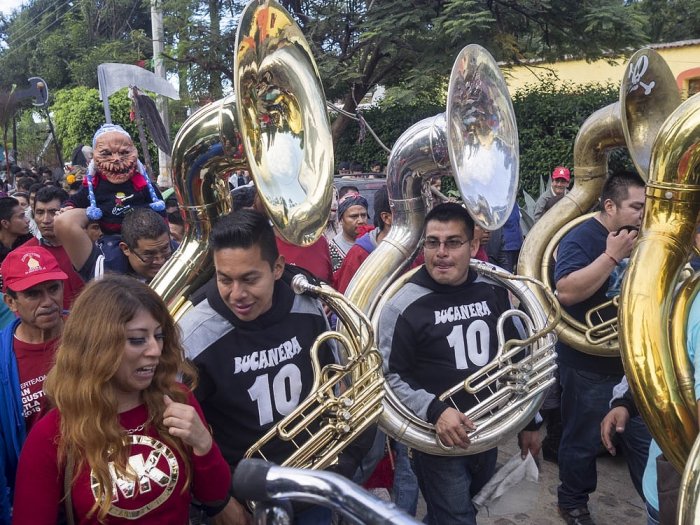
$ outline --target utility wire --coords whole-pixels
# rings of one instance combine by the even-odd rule
[[[17,53],[23,47],[40,36],[47,31],[54,25],[69,14],[71,10],[75,9],[77,3],[72,6],[64,13],[60,16],[54,20],[39,32],[30,37],[21,44],[15,47],[8,52],[3,58],[12,57],[13,53]]]
[[[359,122],[365,126],[378,144],[388,153],[391,153],[391,149],[386,146],[377,135],[361,114],[357,113],[355,114],[348,112],[341,108],[330,102],[326,102],[327,106],[332,110],[354,120]]]
[[[54,13],[56,13],[65,5],[69,4],[71,0],[66,0],[63,4],[57,5],[50,5],[40,13],[30,20],[23,25],[18,28],[14,31],[13,39],[15,39],[18,41],[22,40],[25,36],[31,33],[33,27],[35,22],[41,17],[50,9],[55,7]]]

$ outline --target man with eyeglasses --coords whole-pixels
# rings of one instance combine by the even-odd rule
[[[68,255],[54,231],[54,224],[55,218],[62,205],[68,199],[67,191],[55,186],[47,186],[40,189],[35,196],[32,210],[41,238],[33,237],[22,246],[42,246],[53,255],[62,271],[66,274],[68,278],[64,281],[63,300],[63,308],[68,311],[72,303],[84,286],[84,282],[80,275],[75,271]]]
[[[479,401],[465,392],[452,396],[460,410],[439,399],[440,394],[459,383],[484,366],[496,356],[498,341],[496,327],[499,316],[510,307],[507,291],[497,283],[470,271],[469,261],[478,251],[479,242],[474,236],[474,222],[465,209],[453,202],[436,206],[426,217],[424,250],[425,264],[387,304],[382,310],[377,331],[386,380],[403,404],[423,420],[434,425],[437,435],[444,445],[467,449],[470,444],[468,433],[476,429],[473,422],[461,411],[474,406]],[[413,450],[414,469],[427,504],[429,525],[476,525],[476,511],[471,500],[494,474],[498,452],[495,448],[478,454],[459,456],[438,456]],[[524,459],[529,451],[536,457],[540,445],[539,434],[533,421],[520,435],[521,455]],[[520,337],[514,322],[506,322],[504,327],[507,340]]]
[[[121,239],[118,243],[118,249],[103,249],[91,240],[87,230],[90,222],[83,209],[71,209],[63,211],[56,219],[54,228],[57,236],[63,244],[74,266],[85,281],[100,277],[107,272],[131,275],[145,282],[150,282],[170,257],[177,246],[171,239],[167,222],[156,212],[147,208],[136,208],[126,215],[122,224]]]

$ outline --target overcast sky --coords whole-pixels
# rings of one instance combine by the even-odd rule
[[[12,10],[21,6],[23,0],[0,0],[0,11],[7,14],[11,14]]]

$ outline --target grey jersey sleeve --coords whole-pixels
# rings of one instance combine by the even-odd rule
[[[410,360],[411,355],[414,351],[413,344],[415,340],[414,334],[410,331],[410,327],[401,316],[401,309],[394,303],[390,302],[383,308],[378,325],[378,346],[383,359],[383,371],[387,382],[389,386],[403,404],[411,410],[421,419],[427,420],[427,409],[436,396],[423,389],[415,389],[398,373],[391,369],[392,353],[400,353],[403,360]]]

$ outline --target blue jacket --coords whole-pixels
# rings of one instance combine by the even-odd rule
[[[12,498],[19,455],[26,436],[26,430],[23,411],[17,362],[13,350],[13,334],[21,319],[17,319],[0,331],[0,479],[0,525],[10,525],[11,517]]]

